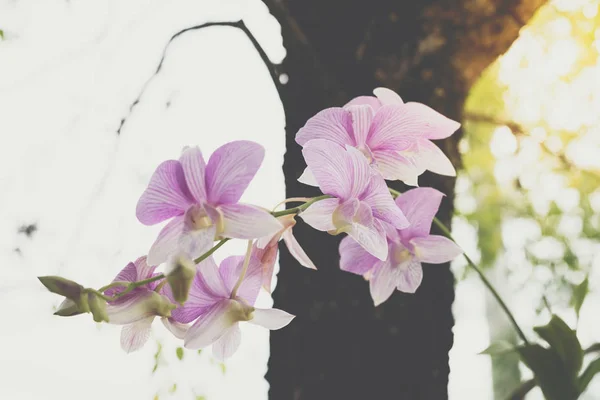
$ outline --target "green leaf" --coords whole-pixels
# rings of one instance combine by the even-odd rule
[[[581,393],[583,393],[595,375],[600,372],[600,358],[598,358],[592,361],[579,378],[578,382],[578,386]]]
[[[561,359],[554,349],[548,349],[536,344],[523,346],[519,348],[519,352],[521,359],[534,374],[535,378],[547,400],[573,400],[577,399],[579,392],[575,380],[568,375],[566,368]]]
[[[0,40],[3,40],[4,38],[4,32],[1,28],[0,30]]]
[[[175,382],[170,389],[169,390],[169,391],[171,394],[176,392],[177,388],[177,384]]]
[[[577,316],[579,319],[580,310],[584,301],[586,297],[589,292],[589,280],[587,276],[580,284],[573,287],[573,291],[571,301],[571,305],[573,306]]]
[[[204,396],[196,396],[196,400],[206,400],[208,399]]]
[[[478,353],[482,355],[487,355],[494,356],[508,353],[513,352],[517,350],[514,345],[506,341],[499,340],[493,343],[488,347],[484,350]]]
[[[184,356],[184,349],[181,347],[177,347],[176,351],[176,355],[179,360],[182,360]]]
[[[574,331],[561,319],[557,316],[553,315],[550,322],[546,325],[542,326],[534,327],[535,332],[546,341],[559,357],[564,365],[569,376],[573,378],[577,376],[582,366],[583,360],[583,351],[579,341]]]

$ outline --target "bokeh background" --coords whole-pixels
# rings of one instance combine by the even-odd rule
[[[246,325],[241,349],[226,365],[213,361],[209,349],[199,353],[179,350],[180,344],[157,323],[151,340],[141,352],[125,355],[119,347],[119,327],[95,324],[84,318],[62,319],[51,315],[59,300],[37,284],[36,275],[60,274],[96,287],[108,281],[129,261],[145,253],[160,228],[143,226],[135,219],[135,205],[154,168],[161,160],[177,157],[183,145],[198,144],[207,154],[226,141],[243,138],[258,141],[267,148],[266,162],[242,200],[271,208],[286,195],[281,167],[285,150],[284,112],[267,70],[244,34],[231,28],[215,28],[186,34],[171,45],[162,71],[148,84],[139,105],[129,108],[155,70],[168,38],[182,28],[208,21],[244,19],[275,64],[285,57],[279,26],[260,1],[49,1],[4,1],[0,2],[0,133],[4,144],[0,148],[0,339],[0,398],[7,399],[182,399],[267,399],[268,383],[264,380],[269,352],[268,332]],[[456,213],[452,226],[459,243],[482,265],[526,330],[547,321],[550,308],[575,328],[584,347],[600,340],[599,306],[600,260],[600,0],[551,0],[528,22],[508,52],[491,65],[470,91],[464,114],[464,135],[459,144],[463,162],[456,184]],[[450,353],[450,399],[503,399],[518,383],[532,375],[512,356],[492,358],[477,354],[495,340],[517,341],[510,325],[474,274],[458,259],[452,266],[456,279],[454,345]],[[599,380],[591,384],[583,399],[600,399]],[[243,244],[229,243],[218,258],[243,251]],[[542,399],[537,388],[526,399]],[[270,305],[270,297],[263,293],[260,303]]]

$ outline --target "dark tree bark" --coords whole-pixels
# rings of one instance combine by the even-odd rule
[[[396,90],[406,101],[419,101],[460,122],[467,91],[484,69],[510,46],[521,28],[545,0],[263,0],[280,23],[287,56],[280,69],[289,76],[289,82],[280,90],[286,114],[287,150],[284,165],[288,197],[318,195],[317,191],[296,181],[305,166],[298,146],[294,140],[295,134],[311,116],[323,108],[342,105],[355,95],[369,95],[374,87],[383,86]],[[407,295],[397,292],[384,304],[375,308],[369,295],[368,285],[362,278],[339,270],[338,238],[314,231],[300,221],[294,232],[319,268],[317,272],[300,267],[282,245],[281,250],[281,270],[274,295],[275,305],[298,316],[288,328],[271,333],[271,355],[267,377],[271,385],[270,398],[274,400],[328,400],[447,399],[448,353],[453,343],[451,307],[454,299],[454,280],[448,265],[424,266],[424,282],[415,295]],[[426,174],[420,179],[421,185],[435,187],[448,194],[437,217],[446,223],[451,219],[454,179]],[[460,137],[459,132],[439,144],[456,165],[461,164],[456,145]]]

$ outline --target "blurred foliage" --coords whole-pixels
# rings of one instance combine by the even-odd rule
[[[459,145],[464,164],[456,185],[456,214],[476,231],[482,268],[500,267],[499,271],[506,273],[511,291],[525,289],[528,299],[537,299],[537,304],[527,304],[540,312],[551,307],[570,312],[577,319],[588,292],[595,287],[590,272],[600,259],[600,0],[550,0],[523,30],[511,49],[488,69],[471,91],[464,112],[464,136]],[[516,338],[511,331],[505,335],[497,325],[490,328],[492,340],[499,340],[483,352],[493,357],[494,391],[496,398],[506,398],[506,390],[517,386],[519,358],[536,374],[536,381],[525,382],[517,389],[525,393],[538,383],[547,399],[567,399],[584,390],[592,377],[600,367],[600,362],[592,361],[580,378],[582,351],[574,332],[555,316],[550,324],[534,329],[550,346],[533,345],[521,347],[517,353],[509,351]],[[555,340],[557,332],[562,340]]]
[[[600,65],[600,25],[599,0],[554,1],[540,10],[509,51],[489,68],[472,90],[466,104],[464,122],[465,135],[459,146],[463,154],[464,167],[457,185],[457,213],[476,229],[482,267],[491,267],[501,260],[520,285],[525,286],[533,276],[542,277],[539,310],[544,291],[554,305],[574,307],[577,315],[590,286],[587,277],[600,246]]]

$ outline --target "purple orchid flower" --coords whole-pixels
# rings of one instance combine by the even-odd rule
[[[273,330],[282,328],[290,323],[294,316],[278,309],[258,309],[253,307],[261,287],[262,279],[262,268],[259,262],[251,258],[246,274],[242,281],[238,284],[244,261],[244,256],[230,256],[224,260],[219,269],[211,256],[197,265],[198,271],[193,283],[188,300],[183,306],[173,311],[173,319],[179,323],[184,324],[190,323],[195,320],[187,332],[184,339],[184,347],[192,349],[198,349],[206,347],[212,344],[214,357],[222,361],[234,354],[241,342],[241,334],[238,322],[246,321]],[[233,292],[237,285],[237,292]]]
[[[256,173],[264,157],[264,148],[259,144],[249,141],[234,141],[226,144],[217,149],[206,164],[199,147],[185,148],[179,160],[168,160],[159,165],[152,177],[148,187],[139,200],[136,211],[138,219],[145,225],[152,225],[171,218],[169,223],[163,228],[148,254],[149,263],[156,265],[164,262],[179,250],[183,251],[193,259],[201,255],[211,248],[215,239],[223,237],[245,239],[254,239],[274,233],[282,228],[277,219],[261,208],[250,205],[237,203]]]
[[[356,149],[349,146],[345,149],[332,141],[315,139],[307,143],[303,150],[305,160],[321,190],[332,198],[321,200],[313,204],[300,214],[301,218],[315,229],[333,234],[346,233],[359,243],[367,252],[382,260],[386,260],[388,249],[383,223],[388,223],[398,230],[408,227],[408,221],[399,207],[395,204],[383,178],[372,169],[363,155]]]
[[[156,291],[158,282],[150,282],[135,289],[114,301],[108,302],[106,309],[110,324],[124,325],[121,332],[121,346],[127,353],[135,351],[143,347],[149,337],[153,320],[157,316],[167,318],[171,316],[171,310],[176,307],[168,298]],[[113,282],[135,282],[145,280],[157,275],[155,271],[156,267],[148,266],[145,256],[137,259],[134,263],[130,263],[118,273]],[[112,297],[125,290],[124,286],[106,290],[105,294]],[[177,324],[173,324],[173,332],[181,327]]]
[[[450,261],[463,252],[453,241],[445,237],[436,235],[430,235],[431,224],[439,208],[444,193],[431,188],[415,188],[404,193],[396,199],[396,203],[404,212],[411,225],[405,229],[397,230],[388,225],[386,227],[387,238],[389,245],[389,251],[386,261],[380,261],[367,252],[357,243],[350,238],[344,238],[340,245],[340,266],[342,270],[361,275],[370,280],[370,292],[376,306],[386,301],[391,295],[395,289],[408,293],[414,293],[421,283],[423,276],[421,262],[436,264],[444,263]]]
[[[321,139],[329,140],[344,146],[353,146],[362,152],[374,168],[388,180],[401,180],[410,185],[417,186],[417,177],[427,170],[443,175],[455,176],[456,172],[451,162],[441,150],[430,141],[446,138],[451,135],[459,128],[460,124],[446,117],[423,104],[414,102],[404,103],[395,92],[384,88],[378,88],[374,90],[376,97],[368,96],[357,97],[344,106],[325,109],[307,121],[304,127],[300,129],[296,136],[297,143],[304,147],[310,140]],[[308,168],[299,180],[304,183],[315,186],[315,181]]]
[[[278,243],[282,238],[291,255],[304,267],[316,270],[317,268],[293,235],[292,230],[296,223],[295,216],[290,214],[282,216],[278,218],[284,228],[273,235],[266,236],[257,240],[253,245],[252,256],[262,265],[263,275],[263,287],[267,292],[271,293],[271,283],[274,271],[275,263],[278,251]]]

